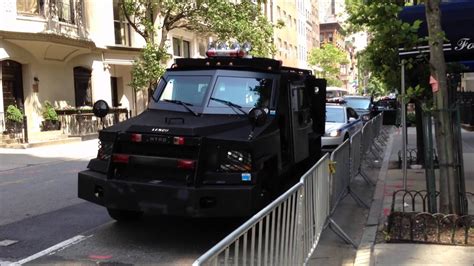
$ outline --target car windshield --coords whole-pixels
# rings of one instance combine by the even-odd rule
[[[161,83],[167,82],[164,89],[162,93],[159,97],[159,101],[177,101],[185,103],[194,106],[200,106],[203,104],[203,100],[211,80],[211,76],[168,76],[164,82],[163,78],[160,82]]]
[[[238,106],[245,108],[262,107],[262,108],[269,107],[272,88],[272,80],[263,78],[235,77],[228,77],[222,76],[217,78],[216,84],[212,93],[211,99],[209,102],[209,107],[230,107],[223,102],[226,101]]]
[[[357,98],[347,97],[343,99],[346,101],[347,106],[351,107],[355,109],[369,109],[370,105],[370,99],[368,98]]]
[[[344,123],[344,109],[342,108],[326,108],[326,122],[339,123]]]

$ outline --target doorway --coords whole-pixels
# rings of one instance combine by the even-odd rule
[[[4,111],[5,113],[9,105],[15,105],[19,108],[24,112],[24,97],[22,79],[22,66],[20,63],[10,60],[2,61],[1,67],[2,75],[3,102],[4,104]]]
[[[85,106],[92,106],[92,102],[91,79],[91,70],[81,67],[74,67],[74,81],[75,97],[75,101],[76,107]]]

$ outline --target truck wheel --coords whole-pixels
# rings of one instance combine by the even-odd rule
[[[118,221],[134,221],[138,220],[143,216],[143,212],[135,211],[124,210],[107,208],[108,213],[110,217]]]

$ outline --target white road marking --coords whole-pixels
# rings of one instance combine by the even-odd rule
[[[71,238],[57,244],[51,247],[37,253],[21,260],[10,264],[10,266],[14,266],[21,265],[34,260],[38,258],[51,253],[60,249],[63,249],[67,247],[78,243],[88,238],[92,237],[92,235],[86,236],[81,235],[77,235],[77,236]]]
[[[1,241],[0,242],[0,246],[3,247],[9,246],[14,244],[18,242],[19,241],[15,240],[6,239]]]

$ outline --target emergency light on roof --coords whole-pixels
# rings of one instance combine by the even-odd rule
[[[214,43],[216,42],[211,42],[208,47],[208,49],[206,53],[207,57],[233,57],[246,58],[250,57],[249,52],[251,49],[251,45],[247,42],[242,45],[236,42],[232,43],[229,47],[226,42],[222,42]]]

